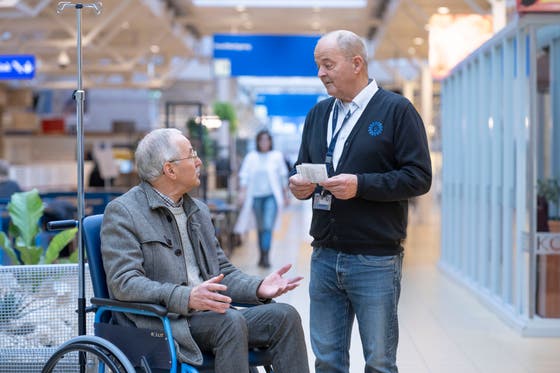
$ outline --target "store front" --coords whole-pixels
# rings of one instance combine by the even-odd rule
[[[523,335],[544,336],[560,336],[560,235],[549,222],[557,215],[558,201],[547,201],[548,210],[544,213],[537,202],[538,186],[546,180],[558,180],[560,175],[560,106],[556,103],[560,102],[560,14],[528,14],[519,17],[458,65],[442,83],[443,181],[442,204],[442,248],[440,267],[451,276],[467,286],[503,319]]]

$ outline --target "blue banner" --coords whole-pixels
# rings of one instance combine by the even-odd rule
[[[317,67],[314,61],[313,51],[320,36],[304,36],[292,35],[288,36],[278,35],[238,35],[216,34],[214,38],[214,59],[218,60],[223,59],[229,61],[229,76],[248,76],[273,77],[284,76],[305,77],[317,75]]]
[[[0,80],[23,79],[33,79],[35,74],[35,56],[31,55],[0,55]]]
[[[313,94],[258,94],[256,100],[256,104],[266,106],[268,116],[302,117],[305,117],[311,108],[319,101],[328,97],[327,95]]]

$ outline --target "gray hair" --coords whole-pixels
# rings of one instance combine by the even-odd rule
[[[181,131],[175,128],[162,128],[151,131],[138,144],[135,154],[136,165],[138,174],[141,180],[150,182],[154,180],[162,174],[163,166],[165,162],[180,157],[180,152],[176,144],[173,140],[177,135],[183,135]]]
[[[345,56],[350,59],[355,56],[361,56],[367,65],[368,60],[366,47],[362,39],[356,34],[350,31],[346,30],[336,30],[326,34],[321,38],[334,38],[336,41],[338,46]]]

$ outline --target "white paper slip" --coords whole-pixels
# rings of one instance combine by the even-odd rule
[[[301,175],[308,180],[313,183],[318,183],[326,180],[328,177],[326,166],[326,164],[317,164],[303,163],[296,166],[297,173]]]

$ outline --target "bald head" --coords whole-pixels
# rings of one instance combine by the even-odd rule
[[[319,39],[315,48],[314,56],[318,69],[318,75],[327,90],[328,94],[345,102],[350,102],[368,83],[367,54],[365,46],[361,38],[353,32],[345,30],[338,30],[326,34]]]
[[[355,56],[359,56],[365,61],[367,61],[367,53],[365,45],[360,37],[356,34],[350,31],[346,30],[336,30],[326,34],[322,36],[319,42],[323,41],[322,40],[335,42],[338,47],[341,51],[344,56],[348,58],[351,58]]]

